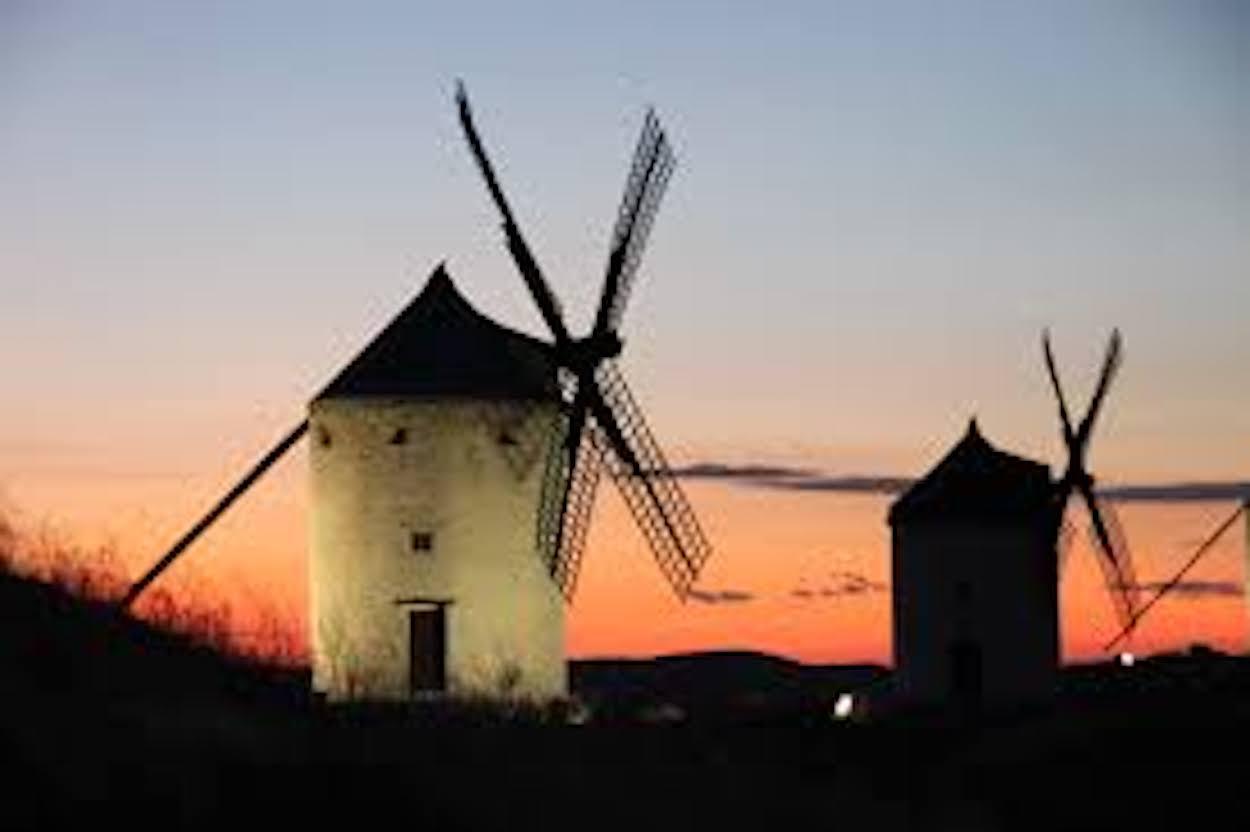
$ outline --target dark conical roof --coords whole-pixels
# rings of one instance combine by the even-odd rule
[[[451,397],[508,399],[554,399],[558,397],[556,369],[550,345],[496,323],[476,311],[458,291],[441,263],[415,298],[317,395],[316,399],[367,397]]]
[[[994,447],[982,436],[976,421],[972,419],[965,435],[936,466],[894,502],[889,513],[889,524],[952,521],[991,524],[1038,521],[1048,508],[1053,493],[1049,469],[1047,465],[1010,454]]]

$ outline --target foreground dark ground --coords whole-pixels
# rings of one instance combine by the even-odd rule
[[[1242,783],[1240,754],[1250,739],[1250,662],[1201,650],[1142,662],[1133,668],[1094,666],[1066,670],[1060,700],[1048,710],[965,723],[930,713],[841,722],[830,718],[837,691],[884,681],[878,668],[810,668],[754,654],[717,654],[635,663],[575,663],[574,684],[595,714],[588,724],[570,725],[560,713],[510,713],[479,707],[326,709],[306,700],[304,675],[232,661],[32,582],[0,577],[0,706],[0,753],[6,773],[0,828],[103,826],[224,829],[234,825],[347,828],[368,822],[443,829],[566,828],[657,829],[828,827],[890,829],[1115,829],[1217,824],[1225,828],[1250,828],[1250,797]]]

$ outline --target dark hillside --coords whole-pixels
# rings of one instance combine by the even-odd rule
[[[808,711],[831,707],[839,693],[864,689],[887,678],[887,669],[873,665],[806,665],[776,656],[748,651],[726,651],[662,656],[652,659],[595,659],[570,662],[570,684],[575,693],[590,704],[596,713],[626,714],[667,704],[678,706],[687,716],[736,713],[743,717],[761,713]]]
[[[10,696],[22,689],[41,695],[70,695],[88,702],[101,702],[123,698],[216,701],[227,699],[288,701],[301,696],[306,684],[304,672],[275,668],[225,655],[190,636],[166,631],[119,613],[106,603],[78,598],[60,587],[0,572],[0,601],[5,631],[0,634],[0,684]]]
[[[222,656],[186,637],[167,634],[35,581],[0,576],[0,760],[8,776],[0,825],[4,829],[104,826],[202,829],[265,825],[339,828],[394,822],[440,829],[676,829],[834,826],[881,829],[1117,829],[1185,824],[1245,828],[1250,810],[1238,756],[1250,737],[1250,671],[1245,660],[1200,649],[1139,662],[1133,669],[1094,664],[1069,670],[1059,702],[1050,710],[961,723],[937,715],[902,714],[850,724],[831,720],[827,695],[854,685],[881,681],[880,668],[810,668],[775,657],[745,653],[674,656],[648,662],[575,662],[572,675],[582,696],[605,707],[585,725],[564,725],[560,713],[501,709],[466,703],[432,707],[320,707],[306,698],[304,674]],[[655,702],[684,703],[668,724],[640,724]]]

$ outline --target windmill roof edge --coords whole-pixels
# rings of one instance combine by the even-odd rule
[[[931,470],[919,479],[892,504],[889,511],[889,524],[893,526],[917,522],[968,521],[1013,523],[1040,519],[1051,505],[1053,490],[1050,469],[1047,464],[1009,453],[993,446],[982,435],[974,418],[966,433]]]
[[[437,266],[417,296],[371,340],[312,400],[332,398],[389,397],[395,398],[444,396],[466,398],[554,400],[560,398],[553,350],[549,344],[503,325],[483,315],[459,292],[443,264]]]

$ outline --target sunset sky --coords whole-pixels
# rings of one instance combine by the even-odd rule
[[[1091,445],[1091,467],[1105,484],[1250,481],[1250,6],[1237,2],[498,3],[0,2],[0,380],[0,505],[27,526],[89,545],[112,540],[134,568],[143,568],[303,414],[306,401],[417,291],[439,260],[480,311],[539,336],[544,328],[513,267],[455,118],[453,84],[462,77],[519,219],[576,331],[592,316],[613,215],[646,105],[656,106],[680,157],[625,319],[623,365],[673,463],[794,466],[827,475],[920,476],[977,417],[991,443],[1059,467],[1063,451],[1037,339],[1049,325],[1071,400],[1082,411],[1112,326],[1124,333],[1125,361]],[[742,646],[819,662],[890,659],[888,495],[785,489],[740,479],[687,479],[686,488],[717,549],[695,602],[675,603],[614,491],[603,489],[567,640],[574,657]],[[304,449],[300,447],[167,575],[302,621],[306,615]],[[1240,590],[1246,529],[1240,527],[1192,576],[1216,586],[1163,602],[1136,639],[1144,651],[1204,641],[1242,651],[1250,621]],[[1145,581],[1165,579],[1236,503],[1125,502],[1118,508]],[[1115,626],[1090,549],[1080,540],[1061,585],[1065,655],[1093,657]]]

